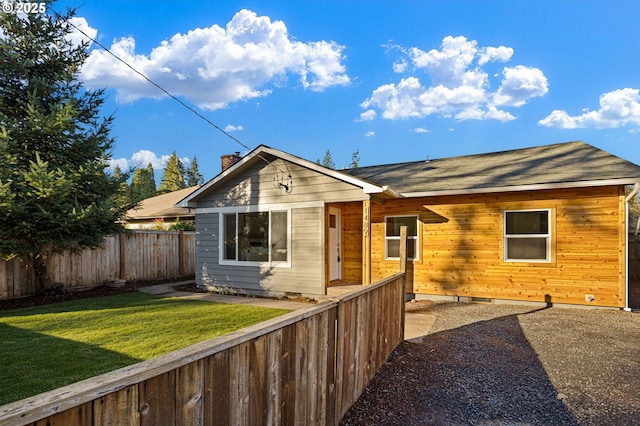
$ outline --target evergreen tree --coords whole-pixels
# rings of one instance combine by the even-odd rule
[[[359,149],[352,154],[352,159],[351,163],[350,168],[355,168],[359,167],[359,163],[360,159],[359,154]]]
[[[116,196],[116,204],[124,208],[132,208],[136,204],[132,202],[131,190],[129,186],[126,181],[128,179],[117,164],[113,172],[113,177],[119,181],[120,183],[118,194]]]
[[[191,187],[196,185],[200,185],[204,183],[204,180],[198,169],[197,160],[196,155],[191,162],[190,166],[187,171],[187,187]]]
[[[322,162],[321,163],[318,159],[318,164],[324,165],[323,166],[331,169],[335,169],[335,164],[333,160],[331,155],[330,150],[327,150],[324,157]]]
[[[154,196],[157,194],[154,170],[151,163],[149,163],[146,168],[138,168],[134,173],[131,184],[132,201],[137,202]]]
[[[107,235],[123,231],[117,221],[126,210],[116,203],[122,180],[104,172],[115,141],[110,136],[112,117],[104,118],[99,115],[105,92],[85,90],[77,78],[78,72],[88,55],[86,44],[77,46],[65,37],[72,30],[68,22],[75,12],[70,11],[64,16],[53,17],[45,13],[31,14],[0,13],[0,124],[0,251],[2,258],[18,257],[32,265],[41,288],[49,288],[54,284],[47,271],[46,260],[53,254],[100,246]]]
[[[167,193],[186,188],[185,179],[185,172],[184,167],[180,160],[174,151],[169,158],[165,168],[158,193]]]

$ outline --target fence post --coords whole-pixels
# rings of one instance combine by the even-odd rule
[[[407,275],[407,268],[408,258],[407,253],[408,249],[407,230],[407,226],[400,226],[400,250],[399,254],[400,260],[400,271],[403,275],[402,279],[403,283],[400,297],[402,301],[401,316],[401,336],[404,336],[405,328],[405,309],[406,297]]]

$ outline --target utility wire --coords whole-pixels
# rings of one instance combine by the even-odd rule
[[[152,80],[143,73],[135,68],[124,60],[119,57],[105,46],[87,34],[81,29],[68,20],[64,21],[101,48],[117,60],[123,64],[174,100],[201,119],[249,151],[252,149],[200,113],[157,83]],[[52,8],[48,6],[46,7],[55,14],[58,19],[63,19],[65,18]],[[265,158],[260,154],[256,155],[268,164],[273,166],[270,161]],[[283,172],[274,166],[278,171]]]

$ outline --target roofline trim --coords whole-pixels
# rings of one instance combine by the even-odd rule
[[[263,151],[274,156],[282,158],[282,159],[329,176],[342,181],[362,188],[364,193],[368,194],[384,192],[384,187],[372,184],[350,175],[331,169],[310,161],[267,146],[263,146]]]
[[[637,183],[640,178],[621,178],[619,179],[613,179],[589,181],[567,182],[523,185],[496,187],[459,189],[435,191],[430,191],[403,193],[399,194],[404,197],[411,198],[434,196],[474,194],[486,193],[509,192],[515,192],[536,190],[555,189],[580,188],[597,186],[628,185]]]
[[[323,166],[265,145],[260,145],[243,157],[237,162],[192,193],[175,204],[176,207],[196,207],[190,204],[191,200],[206,191],[224,178],[255,157],[263,153],[269,154],[287,161],[326,175],[361,188],[365,194],[383,193],[387,190],[383,187],[377,186],[352,176]]]

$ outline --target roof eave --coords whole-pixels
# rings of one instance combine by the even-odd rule
[[[372,194],[385,192],[385,187],[374,185],[352,176],[323,166],[265,145],[261,145],[245,156],[232,166],[177,203],[175,207],[196,207],[196,203],[191,201],[209,189],[230,174],[234,173],[238,169],[255,157],[264,154],[269,154],[287,161],[326,175],[361,188],[365,194]]]
[[[433,196],[456,195],[507,192],[514,192],[553,189],[579,188],[601,186],[624,185],[636,184],[640,178],[628,178],[582,181],[570,182],[548,183],[494,187],[468,188],[427,191],[400,193],[402,197],[412,198]]]

